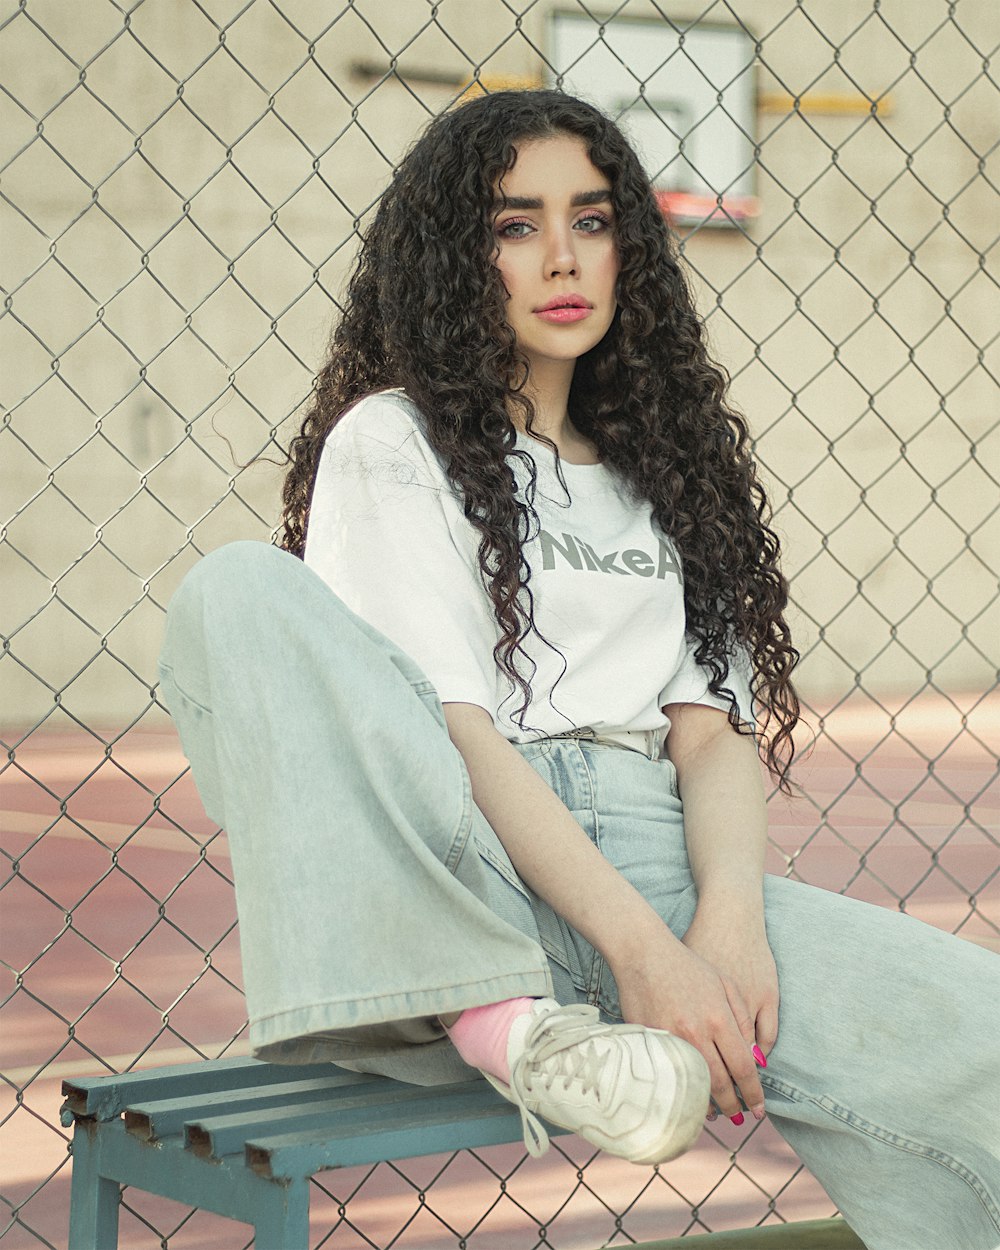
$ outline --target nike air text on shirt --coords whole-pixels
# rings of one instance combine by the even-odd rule
[[[620,556],[621,568],[615,562],[620,552],[614,551],[602,557],[588,543],[570,533],[562,532],[562,544],[550,533],[542,529],[539,535],[543,559],[543,570],[555,569],[557,552],[572,568],[624,575],[634,574],[643,577],[655,577],[662,580],[671,573],[679,583],[681,579],[680,569],[672,551],[662,539],[658,539],[658,559],[654,560],[647,552],[637,548],[633,548],[623,551]]]

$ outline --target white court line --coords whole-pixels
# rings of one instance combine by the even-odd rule
[[[85,1055],[71,1060],[61,1060],[45,1065],[40,1072],[38,1063],[4,1070],[3,1076],[17,1086],[36,1075],[33,1086],[43,1081],[114,1075],[108,1068]],[[135,1062],[135,1052],[102,1057],[107,1065],[119,1072],[132,1071],[138,1072],[154,1068],[201,1062],[198,1054],[189,1047],[176,1047],[147,1053],[134,1067],[128,1066]],[[225,1058],[248,1057],[250,1053],[248,1042],[234,1042],[225,1052]],[[221,1054],[225,1041],[210,1043],[196,1043],[199,1050],[210,1056]]]

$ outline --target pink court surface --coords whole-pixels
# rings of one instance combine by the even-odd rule
[[[69,1198],[68,1138],[58,1121],[61,1078],[247,1052],[227,843],[202,812],[173,733],[134,730],[115,743],[111,759],[91,734],[38,731],[27,738],[0,779],[0,819],[7,880],[0,894],[3,959],[20,976],[0,1011],[5,1106],[0,1133],[0,1237],[14,1207],[20,1216],[5,1237],[5,1250],[66,1245]],[[321,1173],[313,1202],[313,1245],[348,1250],[379,1246],[435,1250],[467,1244],[471,1250],[545,1246],[569,1250],[832,1214],[833,1205],[767,1123],[736,1128],[724,1120],[707,1128],[697,1147],[659,1173],[598,1155],[576,1138],[560,1139],[543,1161],[524,1161],[524,1150],[510,1146],[377,1168]],[[864,698],[825,717],[814,748],[797,770],[804,797],[772,801],[769,869],[896,909],[903,897],[907,911],[940,928],[995,937],[1000,927],[998,869],[1000,698],[926,696],[898,710],[894,728],[887,711]],[[169,1231],[171,1250],[222,1250],[249,1244],[249,1228],[128,1191],[120,1245],[152,1250]]]

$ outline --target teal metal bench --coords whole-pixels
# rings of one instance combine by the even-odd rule
[[[254,1225],[257,1250],[307,1250],[309,1237],[309,1180],[316,1171],[517,1141],[522,1135],[519,1113],[484,1081],[423,1088],[333,1067],[272,1065],[238,1058],[63,1082],[62,1124],[74,1127],[69,1250],[116,1250],[121,1186],[126,1185]],[[698,1247],[717,1249],[865,1250],[840,1220],[699,1237]],[[665,1250],[683,1243],[675,1240],[651,1243],[646,1250]]]

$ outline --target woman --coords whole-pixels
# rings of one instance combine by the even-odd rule
[[[1000,1239],[1000,1145],[980,1107],[995,1096],[1000,966],[992,955],[902,916],[762,873],[767,821],[757,754],[786,788],[797,712],[784,583],[742,420],[731,412],[648,182],[622,134],[594,108],[553,91],[497,93],[437,118],[402,163],[366,237],[331,350],[292,455],[285,488],[285,552],[239,543],[202,561],[172,603],[162,677],[207,810],[231,835],[252,1042],[261,1059],[333,1061],[426,1084],[482,1073],[521,1110],[529,1150],[546,1148],[540,1115],[633,1162],[663,1162],[690,1146],[710,1105],[738,1122],[765,1109],[873,1250],[955,1247],[991,1250]]]

